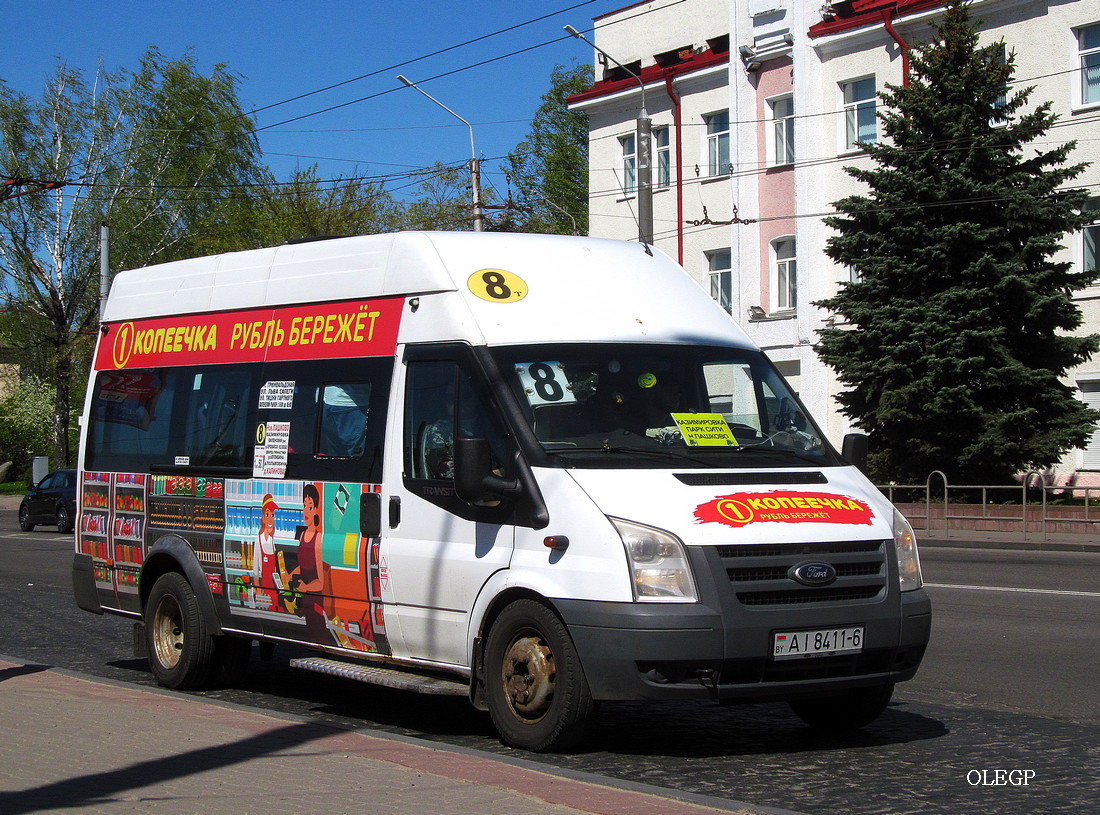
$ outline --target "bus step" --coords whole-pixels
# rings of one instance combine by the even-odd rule
[[[303,669],[377,685],[420,693],[438,695],[469,696],[469,684],[464,682],[440,677],[419,675],[405,671],[342,661],[320,657],[293,658],[289,663],[291,667]]]

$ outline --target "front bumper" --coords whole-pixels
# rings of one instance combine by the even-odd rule
[[[781,580],[773,580],[762,593],[778,595],[763,602],[748,598],[730,578],[729,560],[714,550],[694,549],[692,556],[701,601],[688,604],[616,603],[562,600],[554,602],[571,633],[595,699],[606,700],[710,699],[724,702],[765,701],[826,694],[856,687],[895,683],[913,678],[921,662],[931,633],[931,603],[925,591],[899,592],[892,543],[880,542],[881,567],[874,580],[861,575],[863,585],[879,587],[873,595],[842,585],[835,594],[814,593],[784,588]],[[864,645],[861,653],[777,661],[769,656],[774,632],[848,627],[864,626]]]

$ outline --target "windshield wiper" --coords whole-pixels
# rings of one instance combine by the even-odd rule
[[[797,451],[789,448],[777,447],[765,447],[757,445],[740,445],[732,449],[741,454],[752,452],[764,454],[772,454],[800,459],[816,466],[821,466],[822,462],[821,457],[814,458],[805,451]]]

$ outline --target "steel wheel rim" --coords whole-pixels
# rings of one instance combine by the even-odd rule
[[[158,605],[153,620],[153,644],[157,660],[164,667],[170,669],[175,668],[181,658],[184,642],[183,622],[182,611],[177,601],[172,596],[164,596]]]
[[[502,686],[511,711],[524,722],[533,723],[545,716],[553,701],[556,678],[556,669],[553,652],[539,632],[527,631],[515,637],[505,652],[501,664]]]

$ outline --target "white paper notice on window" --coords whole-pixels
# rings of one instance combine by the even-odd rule
[[[291,409],[293,404],[295,381],[268,381],[260,389],[258,409]]]

